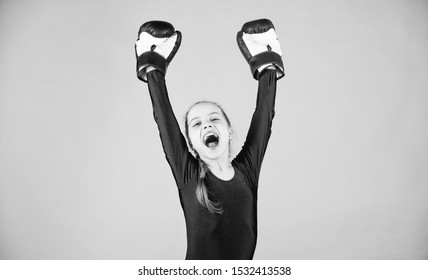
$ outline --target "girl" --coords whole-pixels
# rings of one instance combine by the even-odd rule
[[[257,236],[257,192],[260,169],[271,132],[276,90],[276,81],[284,75],[281,52],[272,22],[263,19],[245,23],[238,35],[238,44],[251,69],[253,75],[259,82],[256,107],[244,146],[235,159],[231,160],[229,156],[232,131],[229,119],[221,107],[212,102],[198,102],[190,108],[185,117],[185,138],[181,132],[170,103],[165,82],[165,75],[167,67],[181,44],[181,33],[173,28],[169,23],[157,21],[147,22],[141,26],[136,46],[137,64],[137,77],[148,83],[155,119],[157,123],[164,151],[179,190],[180,201],[185,215],[187,235],[187,250],[186,259],[253,259]]]

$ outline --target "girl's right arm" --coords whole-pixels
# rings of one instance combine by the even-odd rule
[[[158,126],[163,149],[167,160],[172,170],[176,183],[179,188],[183,187],[190,179],[192,174],[197,167],[195,160],[188,150],[186,141],[180,129],[172,108],[168,95],[164,75],[158,71],[152,71],[147,74],[148,86],[153,108],[153,112],[154,118]]]
[[[170,23],[162,21],[150,21],[145,23],[140,27],[135,48],[137,59],[137,77],[142,81],[147,82],[153,107],[153,114],[158,127],[163,148],[168,162],[171,168],[178,187],[181,188],[188,182],[195,169],[195,160],[188,150],[186,142],[181,132],[170,103],[165,82],[165,75],[168,65],[176,54],[181,43],[181,33],[175,30]]]

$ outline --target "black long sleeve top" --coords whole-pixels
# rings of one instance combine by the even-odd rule
[[[255,251],[257,236],[257,193],[260,170],[262,162],[271,133],[272,120],[274,116],[274,108],[276,92],[276,71],[268,69],[264,71],[259,79],[256,107],[245,142],[242,149],[232,162],[235,174],[231,180],[224,181],[208,171],[206,175],[206,185],[212,201],[221,202],[223,214],[214,214],[209,211],[197,201],[195,192],[199,175],[199,163],[189,151],[184,137],[181,132],[170,103],[163,74],[157,71],[152,71],[147,74],[149,90],[153,107],[154,118],[157,123],[164,152],[173,174],[179,191],[179,197],[185,216],[187,235],[187,248],[186,259],[252,259]]]

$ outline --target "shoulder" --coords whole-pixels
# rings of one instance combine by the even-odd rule
[[[245,179],[246,183],[252,187],[256,185],[257,185],[257,180],[255,174],[253,174],[252,169],[250,165],[250,161],[243,159],[245,158],[241,152],[234,160],[233,158],[232,165],[233,165],[235,169],[236,177],[242,177]]]

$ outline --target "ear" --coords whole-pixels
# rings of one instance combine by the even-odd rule
[[[231,128],[229,128],[229,139],[231,139],[233,135],[233,132]]]

